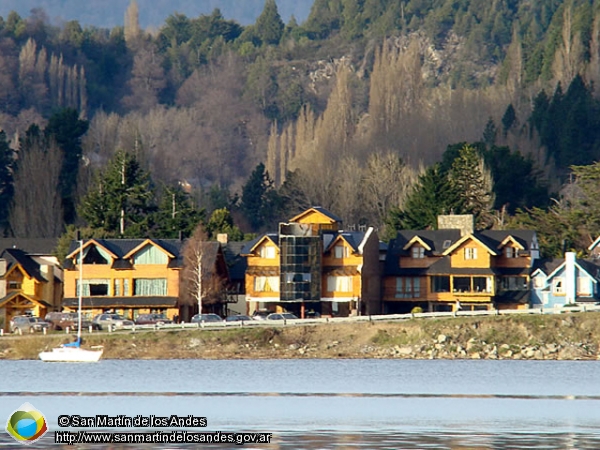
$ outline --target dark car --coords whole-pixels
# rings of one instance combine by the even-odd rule
[[[50,324],[50,328],[57,331],[69,329],[72,330],[77,330],[79,321],[78,318],[78,313],[74,312],[51,312],[46,315],[45,320]],[[101,329],[100,325],[92,322],[84,317],[82,317],[82,330],[86,330],[91,326],[93,330],[99,330]]]
[[[12,333],[16,333],[20,331],[22,333],[26,332],[33,333],[37,331],[42,331],[49,328],[50,324],[42,319],[38,317],[28,316],[16,316],[11,320],[10,325],[10,330]]]
[[[174,322],[165,316],[167,315],[155,313],[149,314],[141,314],[136,318],[135,323],[137,325],[158,325],[171,324]]]
[[[298,317],[291,313],[271,313],[273,314],[269,314],[266,318],[266,320],[295,320],[299,319]]]
[[[247,321],[251,321],[253,320],[252,317],[245,315],[233,315],[225,318],[225,322]]]
[[[191,323],[201,323],[199,322],[207,323],[211,322],[214,323],[218,322],[222,322],[223,320],[219,315],[211,313],[206,313],[208,314],[203,314],[199,315],[199,314],[194,315],[191,319]]]

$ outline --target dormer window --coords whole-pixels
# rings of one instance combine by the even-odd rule
[[[334,258],[339,259],[341,259],[349,256],[348,252],[348,248],[342,245],[338,245],[334,247]]]
[[[505,250],[505,254],[506,258],[516,258],[519,256],[519,252],[518,248],[510,247],[506,247]]]
[[[412,258],[415,259],[421,259],[425,257],[425,249],[422,247],[417,246],[413,246],[412,249]]]
[[[444,240],[443,245],[443,249],[446,249],[450,247],[452,242],[451,240]]]
[[[260,254],[261,258],[270,259],[275,259],[276,255],[276,251],[275,247],[271,246],[262,246],[260,250]]]
[[[465,260],[472,260],[477,259],[477,248],[465,248],[464,251],[464,256]]]

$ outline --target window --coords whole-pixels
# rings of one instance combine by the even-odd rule
[[[284,275],[284,279],[286,283],[293,283],[310,282],[311,280],[311,274],[309,273],[296,273],[290,272],[292,273],[285,273]]]
[[[519,251],[517,248],[511,247],[506,247],[505,250],[505,254],[506,258],[517,258],[519,255]]]
[[[577,294],[585,296],[587,296],[591,295],[591,283],[589,279],[585,277],[577,277]]]
[[[543,288],[545,284],[545,280],[542,276],[538,276],[533,279],[533,284],[534,288],[539,289]]]
[[[564,289],[563,282],[562,278],[558,278],[554,280],[553,287],[553,292],[559,294],[560,294],[564,293]]]
[[[123,295],[125,296],[129,296],[131,295],[130,288],[130,280],[128,279],[124,279],[123,282],[123,288],[124,286]]]
[[[115,279],[114,282],[114,296],[120,296],[121,294],[121,288],[122,280],[120,279]]]
[[[425,250],[423,247],[415,246],[413,247],[412,248],[412,258],[416,259],[420,259],[424,258],[425,254]]]
[[[255,292],[279,292],[279,277],[275,276],[257,276],[254,280],[254,288]]]
[[[341,259],[349,256],[348,252],[348,248],[342,245],[338,245],[334,247],[334,257],[337,259]]]
[[[96,246],[90,246],[85,248],[83,253],[84,255],[83,260],[84,264],[95,264],[106,265],[112,260],[110,256],[104,250],[99,248]]]
[[[276,248],[270,245],[266,245],[261,247],[260,252],[260,256],[261,258],[270,259],[275,259],[276,257]]]
[[[526,277],[520,277],[514,276],[512,277],[503,277],[501,280],[501,286],[503,290],[527,290],[527,281]]]
[[[134,279],[134,287],[133,296],[167,296],[167,280],[163,278],[159,278],[157,279]]]
[[[443,243],[443,249],[446,249],[450,247],[452,242],[451,240],[445,240]]]
[[[83,286],[82,296],[107,296],[109,292],[109,287],[110,281],[106,279],[91,279],[87,280],[83,280],[82,286]],[[76,284],[76,290],[78,296],[79,294],[79,282],[77,279]]]
[[[396,289],[395,298],[418,298],[420,295],[420,278],[414,277],[397,277],[396,280]]]
[[[454,277],[453,282],[454,293],[455,292],[471,292],[471,278],[469,277]]]
[[[490,293],[492,292],[492,279],[489,277],[473,277],[473,288],[475,292],[479,292]]]
[[[168,256],[161,250],[153,245],[147,245],[135,254],[133,258],[133,263],[136,265],[168,265],[169,260]]]
[[[21,289],[22,283],[19,281],[9,281],[8,286],[9,289],[14,290],[12,289],[16,290]]]
[[[450,292],[450,276],[433,276],[431,279],[431,288],[432,292],[436,293],[443,292]]]
[[[352,292],[352,276],[329,276],[327,279],[327,292]]]
[[[472,260],[477,259],[477,248],[465,248],[465,251],[464,256],[465,260]]]

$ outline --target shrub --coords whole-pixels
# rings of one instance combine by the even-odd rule
[[[411,311],[412,314],[421,313],[423,313],[423,311],[422,307],[418,306],[414,307],[413,307]]]

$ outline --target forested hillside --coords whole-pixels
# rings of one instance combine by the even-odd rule
[[[157,28],[147,29],[139,24],[147,4],[131,0],[121,26],[109,28],[85,27],[75,20],[53,26],[41,9],[24,18],[13,12],[0,19],[0,149],[0,218],[5,233],[20,237],[71,236],[77,226],[92,236],[177,236],[179,231],[189,234],[199,220],[212,235],[224,230],[237,237],[268,229],[307,206],[320,204],[341,216],[349,227],[372,223],[388,238],[396,228],[435,227],[436,213],[474,213],[479,228],[528,227],[538,229],[546,254],[560,254],[566,247],[582,251],[600,234],[600,209],[593,203],[598,193],[600,148],[599,99],[594,87],[600,82],[600,1],[514,0],[503,2],[432,0],[315,0],[306,21],[284,23],[276,0],[266,0],[254,24],[243,25],[217,10],[193,17],[174,12]]]

